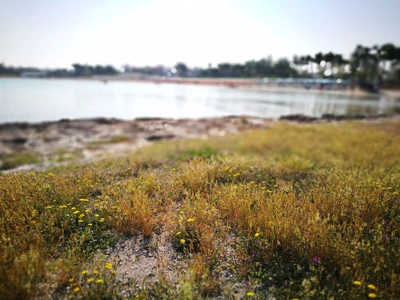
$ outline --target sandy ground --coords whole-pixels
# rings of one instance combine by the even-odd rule
[[[144,118],[128,121],[100,118],[92,119],[64,120],[34,124],[26,123],[18,123],[0,124],[0,171],[5,160],[18,154],[33,153],[40,161],[33,164],[22,164],[6,172],[15,171],[42,170],[72,162],[85,163],[109,157],[123,156],[137,149],[161,140],[196,138],[205,139],[212,136],[221,136],[238,133],[242,131],[254,129],[265,129],[274,124],[274,120],[245,116],[227,116],[229,117],[194,119],[178,119]],[[399,118],[400,116],[366,116],[362,115],[349,117],[327,114],[319,118],[301,115],[293,115],[281,117],[281,121],[299,122],[332,122],[356,119],[369,121],[389,117]]]
[[[41,157],[41,162],[34,165],[23,165],[14,170],[43,169],[73,161],[78,162],[88,162],[110,156],[123,155],[156,141],[170,139],[195,138],[207,138],[211,136],[223,136],[227,134],[237,133],[244,130],[267,128],[269,121],[261,118],[247,117],[223,117],[221,118],[193,119],[165,119],[145,118],[128,121],[113,119],[101,119],[63,120],[56,122],[48,122],[35,124],[23,123],[13,123],[0,125],[0,167],[5,157],[17,153],[35,153]]]

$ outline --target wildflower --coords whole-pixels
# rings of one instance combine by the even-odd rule
[[[183,244],[185,244],[186,240],[185,242],[185,239],[180,239],[180,243]]]
[[[78,210],[74,211],[73,214],[76,214],[74,215],[79,214],[79,211]]]
[[[375,290],[376,288],[373,284],[369,284],[367,287],[370,289]]]
[[[84,221],[80,219],[79,218],[78,223],[80,223],[84,222]]]
[[[237,173],[232,176],[236,177],[240,175],[241,174]],[[251,292],[250,291],[250,293],[251,293]]]
[[[74,207],[72,207],[71,210],[76,210],[76,208]]]
[[[89,283],[93,282],[94,280],[94,278],[90,278],[86,281]]]
[[[83,270],[81,274],[83,275],[88,274],[88,270],[84,270],[84,272]]]
[[[258,237],[260,236],[260,233],[256,232],[258,233],[254,233],[256,234],[253,236]]]
[[[74,288],[74,292],[78,292],[80,289],[81,288],[78,287]]]
[[[97,281],[96,279],[96,283],[102,283],[104,281],[102,279],[98,279]]]
[[[192,222],[196,219],[193,218],[190,218],[186,221],[188,222]]]
[[[185,212],[181,211],[180,210],[180,214],[183,214]]]
[[[79,201],[84,202],[88,202],[90,200],[86,199],[79,199]]]
[[[45,208],[50,209],[54,206],[48,206]]]
[[[253,297],[254,296],[254,292],[247,292],[247,296],[249,297]]]
[[[105,218],[102,218],[98,221],[100,222],[104,222]]]
[[[66,214],[67,217],[71,216],[69,215],[71,214]]]
[[[182,233],[180,231],[176,233],[176,235],[180,235]]]
[[[105,266],[105,268],[110,269],[112,269],[112,264],[110,263],[106,263]]]
[[[93,274],[97,275],[99,272],[100,271],[95,270],[94,269]]]
[[[313,262],[320,263],[321,261],[322,260],[318,257],[316,256],[315,255],[312,259]]]
[[[86,214],[81,214],[80,213],[79,218],[83,218],[85,215]]]
[[[91,227],[91,226],[94,224],[90,223],[87,225]]]
[[[72,278],[68,280],[70,283],[74,282],[74,278]]]
[[[91,212],[87,209],[84,211],[87,213]]]
[[[361,286],[362,283],[359,281],[354,281],[353,284],[360,286]]]
[[[95,217],[99,217],[99,214],[95,214]]]
[[[114,275],[116,272],[117,271],[113,270],[110,272]]]
[[[370,298],[375,298],[378,296],[374,293],[369,293],[368,296]]]

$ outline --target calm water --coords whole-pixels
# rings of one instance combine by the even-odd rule
[[[106,84],[96,81],[55,80],[39,79],[0,79],[0,123],[20,121],[37,122],[41,121],[58,120],[64,118],[113,117],[123,119],[133,119],[137,117],[193,118],[230,115],[247,115],[274,118],[284,115],[301,113],[312,116],[319,116],[324,113],[345,114],[361,114],[391,113],[400,111],[400,103],[386,99],[375,100],[367,99],[354,99],[333,95],[280,92],[262,92],[244,91],[227,87],[192,85],[142,83],[128,82],[110,82]]]

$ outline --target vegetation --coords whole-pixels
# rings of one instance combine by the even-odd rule
[[[264,299],[272,295],[279,299],[354,299],[373,298],[392,299],[400,297],[400,163],[400,120],[371,123],[352,123],[303,125],[276,123],[267,130],[250,132],[208,140],[173,141],[158,143],[134,153],[128,159],[99,162],[91,165],[62,167],[43,173],[20,173],[0,175],[0,294],[6,299],[58,298],[111,299],[125,298],[150,299],[232,298],[236,291],[244,297]],[[137,236],[152,239],[165,233],[187,272],[177,273],[178,282],[169,281],[166,277],[153,284],[125,281],[119,271],[118,261],[111,261],[106,255],[118,240]]]
[[[183,77],[223,77],[242,78],[275,77],[285,78],[302,77],[340,78],[351,79],[356,83],[380,84],[384,82],[388,84],[400,82],[400,48],[389,42],[380,46],[376,45],[370,47],[358,45],[347,60],[340,54],[331,52],[325,53],[320,52],[313,55],[294,56],[292,62],[285,58],[274,61],[270,58],[264,58],[257,60],[251,60],[241,64],[221,63],[216,66],[210,64],[208,68],[189,68],[182,62],[177,63],[173,69],[176,76]],[[51,70],[46,70],[46,77],[89,77],[93,75],[115,75],[119,73],[113,66],[96,66],[84,65],[75,63],[72,70],[63,69]],[[123,72],[141,74],[147,76],[172,76],[171,69],[163,66],[151,67],[131,67],[127,65],[122,68]],[[18,68],[8,67],[0,63],[0,75],[13,76],[19,76],[25,72],[34,72],[43,71],[36,68]]]
[[[22,165],[30,164],[34,164],[40,162],[40,155],[36,154],[37,153],[25,152],[16,152],[14,153],[0,155],[0,170],[6,170],[15,168]]]

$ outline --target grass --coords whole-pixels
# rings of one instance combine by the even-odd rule
[[[0,166],[0,170],[6,170],[15,168],[22,165],[39,163],[40,161],[40,157],[38,154],[31,152],[17,152],[13,153],[7,154],[0,156],[0,161],[1,159],[2,163]]]
[[[57,149],[52,153],[52,157],[51,160],[58,163],[69,162],[75,161],[83,156],[82,151],[78,150],[70,151],[68,151],[64,149]]]
[[[86,143],[87,148],[90,149],[96,149],[103,145],[112,144],[125,143],[130,141],[131,140],[129,137],[121,135],[115,135],[117,136],[113,136],[107,140],[91,141]]]
[[[379,123],[352,123],[301,125],[277,123],[267,130],[257,131],[207,140],[167,141],[144,148],[123,159],[103,161],[90,165],[60,167],[44,173],[20,173],[0,175],[0,265],[0,294],[7,299],[27,299],[51,297],[68,299],[117,298],[154,299],[231,298],[239,296],[260,299],[273,296],[278,299],[361,299],[377,297],[383,299],[400,298],[400,134],[400,122],[387,120]],[[178,282],[162,279],[152,285],[118,278],[118,262],[109,261],[104,253],[114,246],[118,239],[141,235],[146,238],[151,238],[166,233],[178,258],[183,261],[186,272],[179,275]]]

